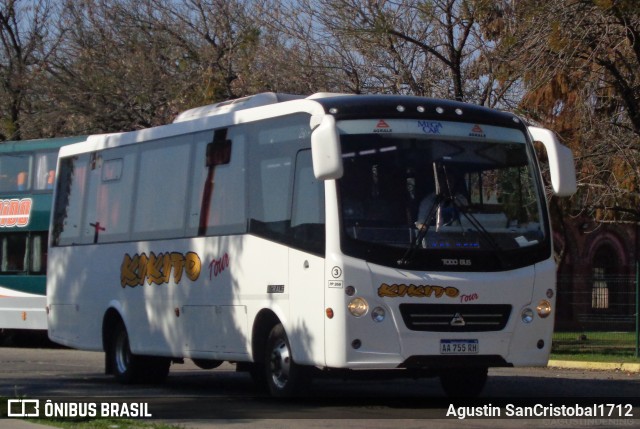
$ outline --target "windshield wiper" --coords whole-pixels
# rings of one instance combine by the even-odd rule
[[[412,262],[415,251],[424,238],[427,234],[431,223],[434,219],[439,207],[445,200],[442,193],[436,194],[433,202],[429,208],[426,217],[420,226],[415,240],[412,241],[409,247],[401,258],[397,261],[397,265],[404,266],[408,265]]]
[[[480,235],[489,245],[495,252],[502,266],[506,268],[503,257],[503,250],[495,241],[491,233],[486,230],[486,229],[476,217],[469,211],[467,206],[462,205],[457,202],[455,198],[452,198],[451,201],[454,206],[471,224],[478,232]]]

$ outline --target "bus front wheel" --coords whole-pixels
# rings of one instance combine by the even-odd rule
[[[441,386],[448,397],[469,398],[473,398],[479,396],[485,386],[488,376],[488,368],[458,368],[456,369],[444,370],[440,375]]]
[[[265,360],[266,382],[271,395],[275,397],[290,397],[299,392],[301,387],[308,381],[306,376],[307,372],[306,368],[295,363],[292,356],[292,352],[289,341],[282,325],[278,324],[272,329],[267,341]]]
[[[113,374],[117,381],[124,384],[141,383],[141,382],[152,383],[158,383],[164,381],[168,374],[171,361],[167,358],[148,356],[136,355],[131,352],[127,330],[122,322],[118,322],[115,327],[109,352],[110,365]]]

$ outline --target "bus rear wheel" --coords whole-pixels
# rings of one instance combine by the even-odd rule
[[[167,358],[151,356],[136,355],[131,352],[127,330],[122,322],[118,322],[115,327],[114,332],[111,338],[111,346],[109,351],[110,367],[115,378],[119,382],[124,384],[143,383],[159,383],[165,380],[168,374],[171,361]]]
[[[282,325],[278,324],[272,329],[267,341],[265,360],[266,383],[272,396],[285,398],[294,396],[309,381],[307,368],[296,363],[293,359],[291,347],[289,341]]]
[[[440,373],[440,380],[442,388],[448,397],[467,398],[474,398],[480,395],[486,383],[488,376],[488,368],[457,368],[446,370]]]

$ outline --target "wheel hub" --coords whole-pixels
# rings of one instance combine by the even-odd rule
[[[274,346],[270,358],[270,370],[272,379],[275,385],[279,388],[283,388],[288,382],[291,364],[290,352],[285,342],[283,341],[279,341]]]

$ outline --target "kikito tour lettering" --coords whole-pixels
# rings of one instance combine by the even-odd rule
[[[447,287],[430,285],[398,284],[388,285],[390,284],[383,283],[378,289],[378,296],[394,298],[399,297],[429,298],[431,297],[440,298],[444,296],[451,298],[457,297],[460,293],[458,289],[454,287],[448,286]]]
[[[134,287],[143,285],[145,281],[150,285],[154,284],[158,285],[168,283],[172,280],[178,285],[182,279],[184,273],[190,281],[195,281],[199,278],[201,271],[201,259],[195,252],[188,252],[184,254],[176,252],[161,253],[157,255],[152,251],[148,257],[146,253],[132,255],[125,254],[121,267],[121,285],[123,288],[127,286]]]

